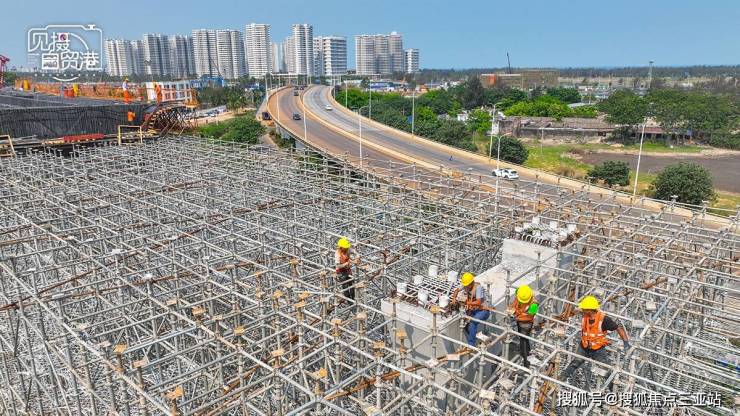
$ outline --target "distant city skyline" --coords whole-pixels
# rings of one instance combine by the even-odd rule
[[[436,0],[404,2],[378,0],[368,12],[347,11],[347,2],[328,0],[316,4],[284,0],[250,3],[217,0],[195,7],[172,1],[149,2],[130,0],[123,5],[89,0],[62,2],[34,1],[34,13],[27,13],[27,5],[15,2],[4,5],[4,15],[14,17],[5,20],[0,30],[0,53],[11,58],[10,66],[27,66],[26,35],[29,28],[51,24],[95,24],[102,28],[106,39],[142,40],[143,34],[191,35],[193,30],[202,28],[244,30],[246,24],[253,22],[270,24],[272,41],[279,41],[292,34],[292,24],[307,23],[313,27],[313,36],[337,36],[347,38],[347,62],[350,69],[356,67],[355,36],[362,34],[381,34],[396,31],[404,36],[404,47],[421,50],[421,68],[486,68],[507,66],[506,52],[510,53],[512,67],[614,67],[646,65],[650,59],[658,66],[698,65],[731,65],[740,63],[740,2],[732,0],[712,0],[700,3],[688,1],[658,1],[650,2],[627,0],[608,7],[581,0],[559,2],[532,0],[526,4],[477,0],[462,4]]]

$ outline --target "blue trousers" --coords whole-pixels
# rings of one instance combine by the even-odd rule
[[[467,341],[470,346],[476,346],[476,336],[478,328],[479,323],[471,320],[466,326],[467,330]],[[490,315],[490,311],[486,310],[478,310],[466,313],[471,317],[483,321],[489,320]]]

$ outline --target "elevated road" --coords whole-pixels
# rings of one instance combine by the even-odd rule
[[[494,187],[496,181],[490,174],[496,166],[496,160],[435,142],[380,124],[365,117],[361,118],[361,133],[359,116],[336,102],[331,96],[331,87],[315,85],[299,91],[284,87],[270,97],[268,108],[274,120],[296,138],[308,146],[338,158],[349,156],[353,159],[359,158],[361,148],[363,158],[368,159],[367,165],[384,161],[414,163],[421,168],[432,171],[440,170],[446,174],[456,172],[482,178],[483,182]],[[634,198],[626,194],[617,194],[612,190],[591,185],[578,181],[508,163],[501,161],[499,167],[516,169],[524,181],[537,181],[542,187],[559,186],[578,191],[587,189],[592,200],[611,200],[620,204],[633,205],[656,211],[666,210],[666,204],[650,199]],[[675,215],[691,218],[696,213],[682,208],[675,207],[670,210]],[[705,214],[705,218],[722,226],[731,223],[727,219]],[[294,114],[300,115],[299,120],[292,119]]]

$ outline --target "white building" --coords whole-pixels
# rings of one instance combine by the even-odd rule
[[[390,71],[393,73],[400,72],[404,72],[405,68],[405,54],[403,46],[403,40],[401,35],[394,31],[388,35],[388,47]]]
[[[285,58],[284,51],[284,44],[282,43],[271,42],[271,71],[274,73],[279,73],[286,72]]]
[[[317,76],[325,76],[344,75],[347,71],[347,40],[345,37],[333,36],[314,37],[314,74]]]
[[[194,57],[195,65],[195,72],[198,77],[209,76],[218,76],[219,72],[217,63],[218,57],[216,31],[208,29],[197,29],[192,31]]]
[[[286,72],[290,74],[296,74],[295,50],[295,46],[293,36],[288,36],[285,40],[283,44],[284,48],[284,55],[286,68]]]
[[[192,94],[191,81],[187,80],[182,80],[178,81],[160,81],[155,83],[160,86],[162,93],[162,102],[180,101],[181,102],[191,102],[193,98]],[[145,85],[147,97],[148,101],[156,101],[157,97],[155,86],[153,82],[146,82]]]
[[[132,48],[131,41],[119,39],[106,39],[105,44],[105,50],[107,65],[107,71],[109,75],[119,77],[128,76],[134,74],[135,59]]]
[[[170,53],[168,37],[164,35],[156,34],[143,34],[143,43],[145,66],[146,73],[152,75],[164,76],[172,74],[170,62]]]
[[[143,41],[139,40],[131,40],[131,45],[133,57],[133,63],[132,70],[134,74],[145,74],[146,72],[144,62],[144,48]]]
[[[226,30],[216,30],[217,60],[218,69],[221,76],[226,79],[237,79],[247,74],[245,59],[244,44],[244,39],[242,33],[237,30],[226,29]]]
[[[403,72],[405,69],[405,56],[403,48],[403,40],[401,35],[395,32],[388,35],[383,34],[371,35],[359,35],[355,36],[356,66],[357,75],[370,75],[377,74],[386,75],[396,72]]]
[[[273,53],[272,49],[269,24],[262,24],[252,23],[245,26],[246,57],[248,65],[248,72],[250,76],[257,77],[261,77],[268,73],[273,72],[273,63],[271,57]]]
[[[292,32],[294,60],[294,73],[300,75],[314,75],[313,42],[313,29],[311,25],[307,24],[294,24],[292,27]]]
[[[415,73],[419,72],[419,49],[405,49],[405,73]]]
[[[169,37],[170,60],[171,62],[172,76],[176,78],[188,78],[196,74],[193,46],[193,39],[189,36],[173,35]]]

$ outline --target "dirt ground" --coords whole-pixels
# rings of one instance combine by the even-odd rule
[[[718,189],[735,193],[740,193],[740,155],[735,154],[726,156],[719,156],[709,157],[700,155],[678,154],[656,156],[642,154],[640,172],[651,173],[656,173],[661,170],[666,166],[684,161],[689,162],[694,162],[708,169],[711,173],[713,177],[715,187]],[[637,159],[636,155],[623,154],[601,153],[589,153],[584,155],[580,158],[583,162],[591,164],[599,164],[608,160],[623,161],[628,163],[632,169],[636,169]]]

